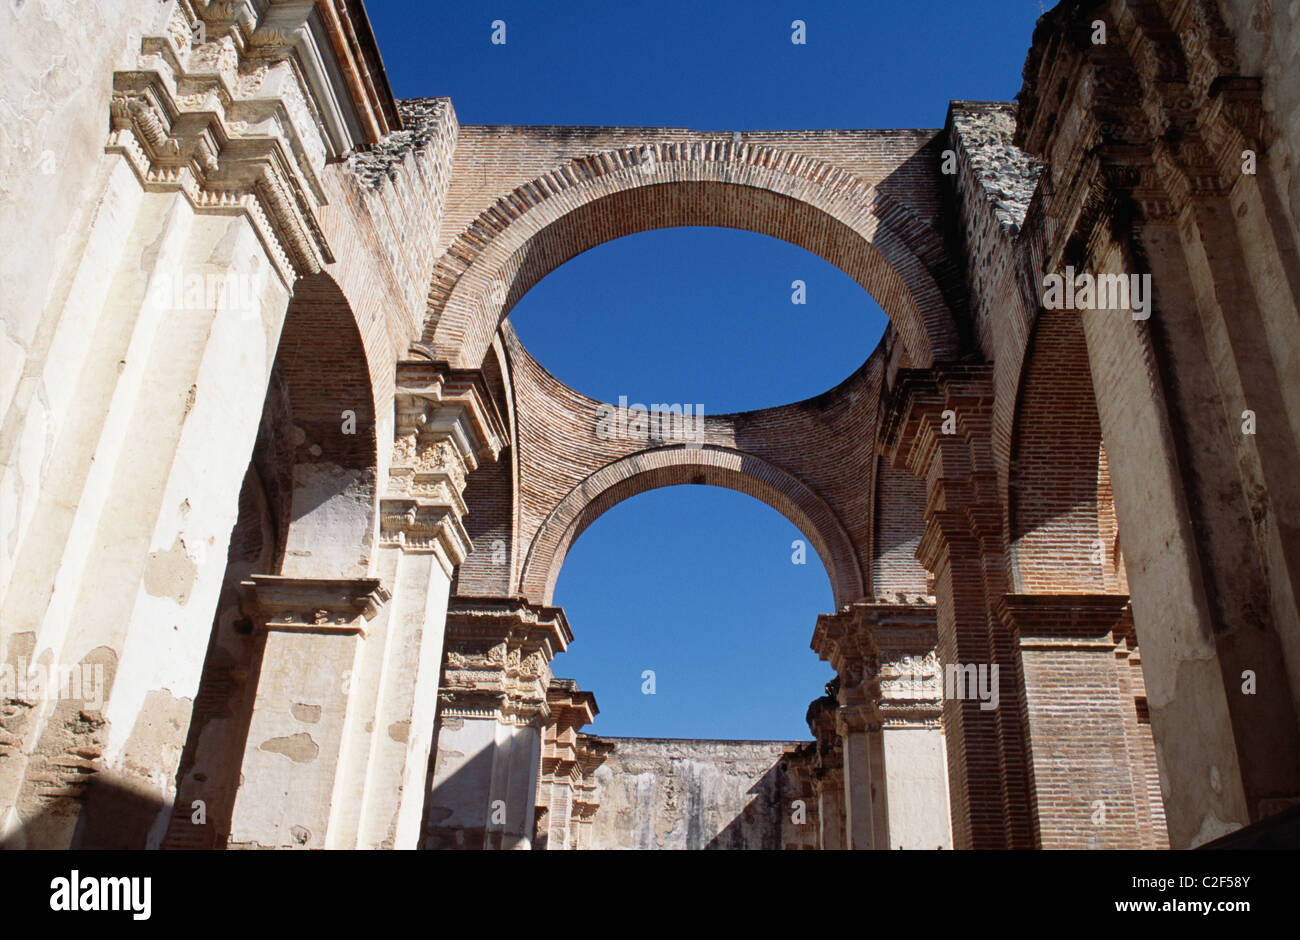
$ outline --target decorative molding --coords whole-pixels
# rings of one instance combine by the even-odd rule
[[[461,520],[468,510],[462,495],[469,475],[483,461],[496,461],[508,438],[505,427],[482,377],[477,371],[452,370],[446,363],[410,359],[397,364],[395,437],[385,497],[380,501],[380,543],[398,547],[407,552],[436,552],[449,578],[473,547]]]
[[[199,4],[190,0],[169,0],[154,34],[143,37],[135,68],[114,73],[107,151],[123,154],[149,191],[181,191],[196,211],[247,216],[284,282],[291,285],[298,275],[316,274],[335,259],[316,215],[326,200],[321,174],[326,164],[382,136],[362,134],[354,100],[341,93],[342,74],[319,13],[332,5],[301,0],[268,4],[265,0]],[[383,134],[395,127],[383,121]],[[387,105],[396,121],[395,103]]]
[[[364,635],[366,622],[373,619],[391,596],[377,578],[352,579],[301,578],[264,574],[255,574],[240,584],[241,607],[246,615],[252,617],[258,629],[266,631],[350,635]]]

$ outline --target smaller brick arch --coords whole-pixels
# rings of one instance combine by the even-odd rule
[[[593,521],[617,503],[652,489],[695,483],[722,487],[750,495],[780,512],[809,539],[827,569],[837,609],[864,596],[864,586],[851,539],[832,509],[812,490],[790,474],[756,456],[728,448],[670,446],[641,451],[603,466],[570,491],[546,518],[529,547],[522,573],[521,590],[530,601],[551,605],[557,578],[571,544]]]

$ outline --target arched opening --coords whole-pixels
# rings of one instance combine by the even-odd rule
[[[227,840],[257,686],[263,636],[254,632],[250,612],[243,610],[240,586],[252,574],[282,574],[309,577],[357,577],[367,573],[376,512],[377,445],[374,402],[364,349],[351,309],[336,284],[326,274],[299,279],[288,307],[266,393],[258,433],[239,495],[238,517],[231,534],[226,567],[185,747],[177,771],[177,796],[163,848],[221,848]],[[202,801],[202,823],[195,823],[195,801]]]
[[[553,670],[596,692],[601,710],[600,733],[616,735],[748,739],[806,739],[805,709],[834,675],[807,646],[817,614],[832,608],[829,578],[808,538],[788,520],[743,494],[713,486],[676,485],[638,494],[604,512],[570,547],[553,596],[575,625],[575,642],[554,662]]]
[[[783,405],[820,395],[854,373],[880,341],[889,318],[862,287],[837,267],[787,242],[739,229],[693,227],[661,229],[625,236],[594,247],[549,273],[512,310],[508,319],[522,343],[547,370],[579,392],[601,401],[657,401],[664,397],[703,404],[710,415]]]
[[[1012,440],[1008,501],[1013,593],[1006,598],[1006,616],[1021,644],[1028,725],[1036,783],[1038,830],[1044,847],[1103,847],[1096,833],[1088,843],[1078,843],[1077,824],[1088,812],[1085,800],[1052,796],[1069,781],[1108,794],[1107,803],[1125,825],[1115,828],[1116,847],[1166,847],[1167,833],[1140,654],[1128,597],[1119,532],[1084,331],[1076,311],[1041,309],[1026,354]],[[1096,722],[1082,729],[1059,704],[1062,695],[1090,695]]]
[[[817,613],[831,608],[829,577],[805,534],[780,515],[740,493],[709,485],[676,485],[643,492],[612,507],[584,531],[568,553],[554,594],[575,625],[575,642],[552,664],[556,673],[595,693],[601,716],[585,731],[594,736],[585,747],[608,747],[608,755],[594,775],[600,807],[590,824],[590,844],[600,848],[777,849],[796,843],[816,844],[816,812],[804,818],[784,812],[793,801],[814,802],[792,771],[787,756],[811,744],[806,714],[834,674],[808,646]],[[571,816],[562,805],[537,821],[543,838],[565,839],[568,833],[553,824]],[[554,799],[543,792],[538,804],[547,811]]]
[[[758,146],[719,142],[715,145],[652,144],[580,158],[508,193],[482,214],[449,246],[434,271],[423,342],[457,366],[476,367],[482,360],[502,319],[542,277],[585,250],[622,236],[659,228],[706,225],[750,230],[798,245],[839,268],[873,296],[895,325],[912,365],[923,366],[956,354],[959,345],[948,300],[930,267],[947,264],[942,239],[905,205],[842,170],[806,156]]]

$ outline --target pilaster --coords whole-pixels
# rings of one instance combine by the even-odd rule
[[[435,753],[432,765],[425,831],[427,848],[529,848],[532,838],[542,730],[551,716],[547,693],[552,677],[549,663],[573,638],[561,608],[531,604],[519,598],[452,598],[447,619],[445,663],[438,698]]]
[[[937,612],[937,654],[941,668],[981,672],[998,687],[985,701],[971,694],[944,696],[943,708],[953,839],[957,848],[1031,847],[1033,843],[1023,729],[1019,706],[1019,662],[1006,631],[993,613],[993,604],[1006,590],[1002,500],[998,492],[992,447],[993,382],[991,366],[947,364],[928,370],[901,370],[887,401],[877,446],[896,467],[907,469],[926,482],[925,528],[916,556],[934,577]]]

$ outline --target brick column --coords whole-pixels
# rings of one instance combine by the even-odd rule
[[[536,792],[541,756],[541,730],[551,715],[546,692],[552,678],[549,663],[573,638],[561,608],[530,604],[520,599],[458,597],[451,600],[447,621],[446,648],[425,823],[426,848],[530,848],[533,833]]]
[[[1022,231],[1022,291],[1040,297],[1044,274],[1066,271],[1148,281],[1145,308],[1136,320],[1124,309],[1081,310],[1143,659],[1152,726],[1159,741],[1170,844],[1192,848],[1284,808],[1300,798],[1300,631],[1296,631],[1300,557],[1300,393],[1290,375],[1300,347],[1296,280],[1279,272],[1298,270],[1294,222],[1277,202],[1273,174],[1280,169],[1257,78],[1242,75],[1232,36],[1212,3],[1173,5],[1142,2],[1118,19],[1100,2],[1094,10],[1058,7],[1041,22],[1027,63],[1014,143],[1051,165],[1051,185],[1036,192]],[[1107,44],[1057,43],[1055,38],[1092,14],[1105,17],[1112,38]],[[1252,434],[1242,426],[1246,409],[1258,423]],[[1246,168],[1247,150],[1259,166]]]
[[[962,671],[983,669],[990,680],[997,670],[996,708],[970,694],[945,695],[942,714],[948,760],[953,841],[956,848],[1026,848],[1034,846],[1020,705],[1019,663],[1006,631],[994,614],[993,606],[1006,590],[1006,564],[1002,526],[1003,508],[998,492],[991,442],[993,390],[991,366],[942,365],[930,370],[902,370],[891,392],[880,434],[880,448],[888,460],[926,480],[925,530],[916,556],[934,577],[937,612],[937,651],[941,666]]]
[[[1042,848],[1141,848],[1142,842],[1130,749],[1132,698],[1124,696],[1115,657],[1119,641],[1114,633],[1128,603],[1127,595],[1041,595],[1007,594],[998,611],[1017,642],[1023,663],[1027,725],[1031,748],[1037,826]]]

